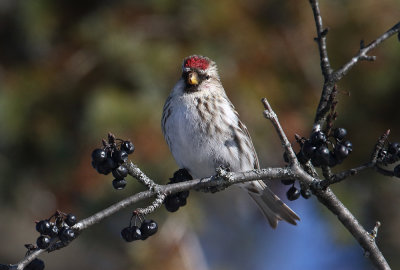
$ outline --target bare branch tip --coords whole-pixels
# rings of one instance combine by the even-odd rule
[[[360,49],[364,49],[365,48],[365,44],[364,40],[360,40]]]
[[[369,234],[373,241],[374,240],[375,240],[378,234],[378,230],[381,225],[382,224],[378,221],[377,220],[374,227],[371,231],[370,233],[369,231]]]
[[[330,28],[326,28],[324,29],[323,30],[320,34],[322,38],[323,36],[323,38],[327,36],[329,29]]]
[[[267,97],[266,99],[265,97],[261,99],[261,101],[263,104],[265,109],[271,110],[271,107],[267,99]]]

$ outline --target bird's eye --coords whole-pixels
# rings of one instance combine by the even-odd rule
[[[208,74],[206,77],[206,80],[209,80],[210,78],[210,76]]]

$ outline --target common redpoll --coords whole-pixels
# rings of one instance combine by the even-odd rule
[[[195,55],[184,58],[182,68],[182,76],[172,90],[164,106],[162,118],[162,130],[167,143],[178,166],[187,170],[195,179],[214,175],[217,167],[222,166],[229,168],[233,172],[246,171],[259,168],[259,162],[253,144],[246,126],[241,122],[235,109],[226,94],[220,80],[215,62],[206,57]],[[284,220],[295,225],[299,217],[271,191],[269,187],[262,180],[257,180],[240,185],[245,188],[260,208],[272,227],[276,227],[279,220]]]

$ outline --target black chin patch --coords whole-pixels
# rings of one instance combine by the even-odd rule
[[[208,80],[209,78],[209,76],[202,73],[197,70],[193,70],[196,71],[198,75],[199,83],[196,85],[192,85],[188,83],[188,79],[189,73],[192,71],[184,72],[182,75],[182,77],[185,83],[185,92],[194,92],[198,91],[198,87],[201,85],[204,80]]]
[[[186,92],[194,92],[198,91],[198,85],[191,85],[187,83],[186,82],[185,91]]]

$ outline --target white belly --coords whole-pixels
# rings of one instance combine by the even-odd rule
[[[223,119],[221,115],[211,115],[203,114],[201,117],[195,103],[191,104],[183,102],[178,102],[171,113],[165,126],[166,133],[168,136],[169,145],[172,153],[179,167],[187,169],[194,178],[200,178],[215,175],[215,168],[221,165],[228,166],[233,171],[241,171],[253,169],[254,160],[249,160],[246,162],[239,162],[239,150],[235,142],[235,135],[233,129],[229,126],[233,126],[238,122],[237,114],[227,115],[226,111]]]

